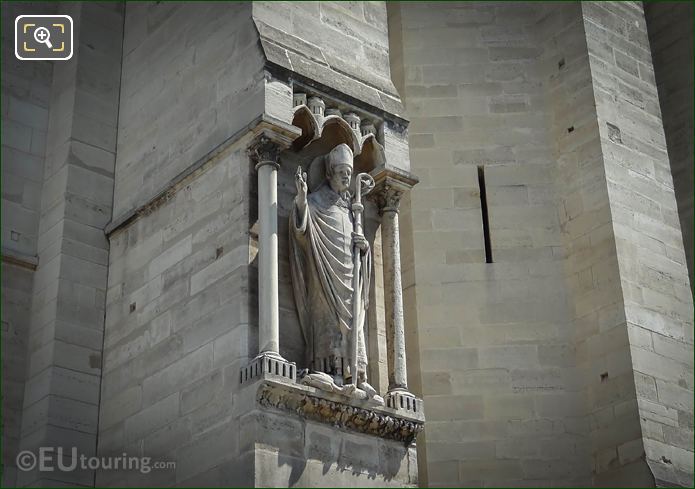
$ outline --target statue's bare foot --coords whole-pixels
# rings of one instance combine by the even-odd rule
[[[367,395],[368,398],[372,398],[376,396],[377,394],[376,390],[369,384],[367,382],[363,381],[359,383],[359,388],[365,391]]]
[[[302,384],[311,386],[327,392],[334,392],[341,393],[343,388],[336,385],[332,377],[329,375],[322,372],[311,372],[313,373],[306,374],[301,378],[300,383]]]
[[[377,394],[376,390],[369,384],[362,380],[359,384],[359,389],[357,390],[362,390],[365,394],[367,400],[377,405],[383,406],[385,403],[383,398]]]

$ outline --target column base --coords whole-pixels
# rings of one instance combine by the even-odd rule
[[[415,413],[423,414],[423,403],[422,399],[418,398],[413,394],[404,389],[395,389],[386,393],[384,397],[385,405],[390,408]]]
[[[276,352],[262,352],[251,361],[248,366],[242,368],[240,372],[240,383],[243,385],[255,379],[277,376],[288,379],[293,382],[296,382],[297,371],[295,362],[289,362]]]

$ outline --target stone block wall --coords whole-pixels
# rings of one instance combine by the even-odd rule
[[[3,14],[3,48],[2,117],[3,123],[2,148],[3,170],[2,240],[3,254],[10,251],[31,257],[36,256],[41,195],[41,179],[48,127],[50,92],[53,68],[49,61],[27,62],[18,60],[14,53],[14,20],[17,15],[53,11],[55,7],[39,3],[26,7],[13,2]]]
[[[20,448],[37,452],[39,447],[77,447],[81,454],[92,455],[95,451],[108,247],[103,231],[111,213],[122,29],[122,5],[95,3],[66,5],[60,12],[71,15],[75,24],[75,54],[70,61],[54,65],[50,96],[50,111],[43,172],[37,246],[38,264],[33,283],[27,356],[28,360],[23,406]],[[93,471],[41,473],[35,470],[19,474],[17,483],[21,485],[65,483],[79,485],[93,485]],[[100,110],[94,111],[93,100],[100,100]]]
[[[211,2],[191,4],[151,2],[127,5],[123,49],[122,87],[119,123],[118,160],[116,174],[114,220],[122,219],[137,206],[143,205],[170,185],[170,181],[263,113],[265,98],[262,67],[263,60],[256,30],[251,19],[251,3],[228,4]]]
[[[412,255],[404,258],[404,286],[410,299],[407,304],[410,339],[419,339],[419,368],[427,418],[419,475],[431,485],[536,484],[588,484],[587,436],[583,435],[583,409],[577,374],[564,268],[565,255],[554,185],[558,172],[550,130],[552,113],[545,87],[548,60],[537,31],[546,11],[542,5],[468,3],[431,5],[407,2],[388,10],[392,20],[398,19],[402,37],[401,52],[390,46],[404,62],[400,89],[411,121],[409,128],[412,170],[421,179],[409,198],[412,234]],[[488,208],[492,263],[486,263],[479,168],[483,171]]]
[[[256,309],[249,304],[249,179],[252,169],[241,141],[177,187],[169,198],[125,228],[116,231],[111,237],[109,285],[106,302],[106,321],[98,451],[101,456],[123,452],[177,462],[176,470],[153,471],[149,474],[103,471],[98,474],[97,483],[108,485],[155,484],[159,485],[196,484],[193,478],[217,471],[237,455],[234,433],[240,428],[230,423],[240,371],[257,349],[256,330],[248,328]],[[218,479],[215,485],[224,484],[235,479]]]
[[[129,471],[99,471],[97,485],[228,485],[230,481],[247,480],[232,470],[238,454],[238,425],[232,421],[240,370],[257,352],[257,309],[251,298],[256,286],[254,260],[250,239],[252,220],[251,180],[256,176],[246,151],[249,140],[244,134],[265,111],[267,81],[262,70],[263,59],[249,3],[235,4],[204,3],[199,5],[147,3],[126,6],[123,75],[120,110],[113,220],[109,228],[110,247],[98,453],[103,455],[126,453],[175,462],[177,467],[144,473]]]
[[[404,447],[402,443],[363,434],[341,432],[336,437],[336,428],[275,412],[254,411],[247,414],[243,419],[242,439],[246,437],[257,440],[252,449],[256,487],[323,487],[328,480],[333,487],[417,487],[416,455],[414,447]]]
[[[428,418],[419,472],[432,484],[477,484],[494,479],[556,484],[653,484],[661,481],[688,485],[692,472],[692,443],[685,441],[691,431],[692,305],[676,207],[641,3],[588,3],[578,4],[449,4],[436,6],[410,3],[389,7],[393,74],[410,116],[411,165],[422,181],[412,192],[409,209],[412,235],[403,238],[414,266],[403,275],[409,297],[408,322],[414,339]],[[475,167],[483,167],[489,223],[490,253],[485,251],[481,182]]]
[[[692,262],[692,230],[692,79],[683,76],[692,28],[674,5],[646,5],[650,38],[640,2],[388,4],[377,2],[283,2],[172,4],[154,2],[126,4],[74,3],[67,8],[78,26],[75,58],[68,63],[18,62],[11,51],[16,3],[4,7],[3,109],[3,463],[11,465],[19,447],[77,446],[81,453],[140,455],[177,462],[176,469],[62,474],[21,473],[20,484],[127,485],[323,484],[328,468],[335,485],[371,485],[394,447],[383,441],[376,449],[359,436],[332,437],[331,428],[255,410],[242,431],[239,417],[253,411],[238,387],[239,370],[257,353],[256,176],[245,150],[250,137],[241,137],[262,113],[289,122],[289,88],[264,70],[281,58],[304,84],[313,76],[331,96],[341,91],[378,109],[400,107],[392,76],[410,115],[410,156],[387,146],[389,163],[412,171],[421,181],[402,203],[401,226],[410,390],[424,397],[428,424],[418,443],[421,485],[503,485],[692,484],[693,375]],[[295,155],[284,154],[279,175],[281,351],[290,360],[302,361],[287,259],[287,214],[294,192]],[[373,384],[385,391],[383,307],[377,302],[369,318]],[[374,242],[374,300],[383,298],[378,217],[371,202],[367,210],[367,233]],[[388,483],[414,484],[414,455],[411,449]],[[275,434],[272,440],[244,436],[260,426]],[[55,5],[27,4],[21,13],[55,10]],[[3,486],[16,483],[12,467],[3,472]]]
[[[16,479],[15,459],[19,450],[23,396],[26,370],[26,355],[29,327],[32,283],[34,271],[24,267],[6,263],[2,263],[2,386],[3,436],[2,440],[3,458],[3,467],[2,486],[7,487],[14,486]]]
[[[296,43],[295,48],[299,56],[306,56],[321,64],[330,66],[333,71],[358,80],[371,86],[393,93],[389,70],[389,48],[385,5],[381,2],[353,2],[349,3],[336,1],[312,2],[253,2],[253,17],[262,35],[283,44]],[[335,83],[340,79],[338,76],[329,82]],[[301,66],[292,67],[301,72]]]
[[[30,319],[30,311],[34,272],[37,262],[37,246],[41,201],[42,178],[48,121],[52,67],[50,62],[24,62],[17,59],[14,53],[14,21],[17,15],[26,14],[51,13],[56,7],[43,3],[27,5],[13,3],[3,6],[2,27],[3,52],[2,63],[2,264],[2,386],[3,436],[2,441],[4,470],[2,480],[2,486],[14,485],[16,478],[14,466],[19,444]]]
[[[675,192],[677,201],[684,246],[688,263],[690,283],[693,289],[693,183],[694,178],[693,147],[693,23],[693,5],[686,2],[644,2],[644,8],[657,86]]]
[[[658,483],[693,485],[692,417],[693,413],[693,304],[676,199],[661,115],[644,13],[641,3],[610,3],[582,3],[596,107],[623,297],[627,334],[632,362],[623,366],[625,370],[633,368],[638,410],[646,459]],[[623,447],[637,458],[641,451]]]
[[[577,361],[577,386],[581,392],[584,416],[582,428],[590,439],[589,451],[592,475],[597,484],[627,484],[652,485],[653,481],[648,469],[640,457],[641,431],[635,400],[635,389],[618,262],[605,167],[594,101],[595,94],[583,14],[579,4],[552,9],[540,25],[549,48],[546,63],[549,95],[553,112],[553,132],[558,169],[556,184],[563,242],[566,252],[566,269]]]

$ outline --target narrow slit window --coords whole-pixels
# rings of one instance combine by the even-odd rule
[[[493,263],[491,245],[490,230],[487,199],[485,181],[484,166],[478,166],[478,180],[480,193],[481,207],[483,227],[486,263]]]

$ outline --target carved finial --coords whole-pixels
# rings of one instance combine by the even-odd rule
[[[307,95],[304,93],[294,93],[293,96],[293,107],[296,107],[302,105],[306,105],[307,103]]]
[[[361,128],[361,132],[362,136],[367,136],[368,134],[372,134],[376,135],[376,130],[375,126],[372,122],[368,121],[366,121],[362,123]]]
[[[308,106],[314,116],[318,119],[324,117],[325,104],[323,100],[318,97],[313,96],[308,99]]]
[[[344,119],[349,124],[352,129],[358,133],[360,132],[360,124],[361,118],[356,114],[352,112],[345,114]]]

